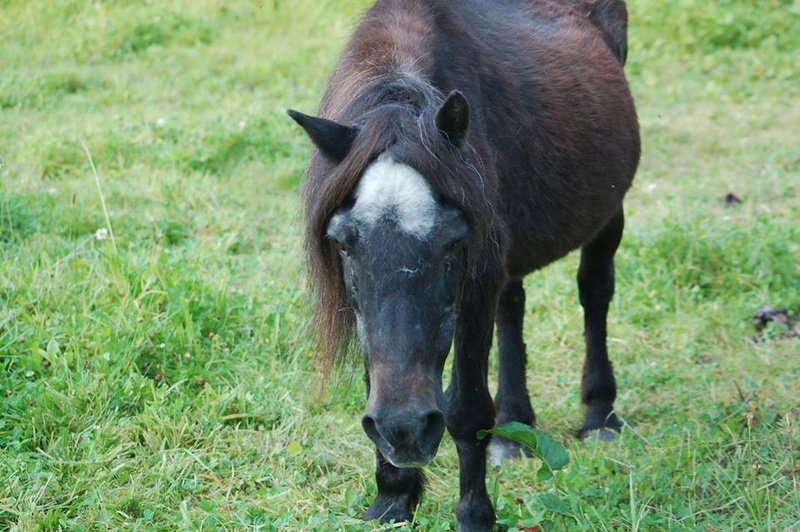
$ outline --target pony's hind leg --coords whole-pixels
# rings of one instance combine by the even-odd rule
[[[584,312],[584,331],[586,346],[586,356],[583,370],[581,399],[586,406],[586,417],[579,433],[581,438],[586,438],[596,431],[599,439],[612,439],[622,426],[614,411],[613,403],[616,397],[616,385],[612,367],[608,355],[606,342],[607,336],[607,315],[610,301],[613,297],[615,284],[614,257],[622,236],[624,225],[624,215],[621,207],[618,212],[593,240],[583,246],[577,278],[580,302]]]
[[[526,347],[523,341],[522,331],[525,302],[525,292],[521,280],[513,280],[506,285],[499,299],[496,319],[499,356],[499,370],[498,389],[495,399],[495,406],[498,425],[504,423],[514,421],[530,425],[534,425],[535,417],[526,386]],[[496,465],[507,459],[530,455],[527,449],[504,438],[494,437],[489,448],[492,461]]]
[[[421,469],[415,468],[397,468],[387,461],[380,452],[376,449],[376,477],[378,492],[377,496],[364,515],[364,519],[368,521],[379,519],[381,523],[411,521],[413,517],[413,513],[420,499],[424,489],[424,475]]]

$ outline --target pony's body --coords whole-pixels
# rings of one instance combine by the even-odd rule
[[[364,428],[378,446],[378,496],[366,517],[407,520],[422,490],[421,472],[403,467],[422,465],[433,456],[445,424],[459,449],[462,477],[458,519],[461,530],[486,530],[494,517],[485,490],[485,445],[474,434],[501,421],[535,421],[524,383],[525,352],[522,340],[523,276],[583,246],[578,282],[585,314],[587,353],[582,397],[588,408],[582,431],[620,428],[612,409],[616,388],[605,348],[605,317],[613,289],[613,257],[623,229],[622,200],[638,165],[639,139],[634,106],[622,70],[626,52],[626,12],[623,0],[379,0],[362,20],[329,83],[318,118],[292,113],[316,144],[304,188],[308,219],[308,249],[325,361],[344,353],[356,327],[365,358],[369,398]],[[498,395],[493,404],[486,387],[486,360],[496,319],[501,362]],[[446,394],[441,390],[441,371],[452,337],[456,343],[453,377]],[[507,457],[519,451],[498,440],[498,456]]]

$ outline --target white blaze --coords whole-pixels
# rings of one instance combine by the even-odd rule
[[[381,219],[387,217],[394,219],[402,230],[419,238],[427,236],[434,227],[436,211],[436,203],[429,185],[422,175],[409,166],[398,163],[386,155],[382,155],[366,169],[355,191],[356,200],[352,213],[356,219],[371,228]]]

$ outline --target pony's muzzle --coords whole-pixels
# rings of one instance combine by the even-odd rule
[[[362,417],[362,425],[367,435],[375,444],[386,459],[396,467],[422,467],[431,461],[435,455],[445,430],[445,419],[442,411],[434,408],[422,411],[385,413],[378,410],[370,410]]]

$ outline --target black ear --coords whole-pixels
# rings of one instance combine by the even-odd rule
[[[436,117],[436,125],[447,137],[451,144],[459,148],[463,146],[467,135],[469,124],[469,106],[468,102],[462,93],[458,91],[452,91],[448,96],[438,111]]]
[[[348,153],[357,133],[357,128],[343,125],[333,121],[322,118],[310,116],[293,110],[286,111],[291,118],[303,128],[322,154],[337,163],[342,161]]]
[[[589,19],[603,31],[606,42],[621,64],[624,65],[627,57],[627,37],[628,15],[624,0],[595,0],[590,4]]]

